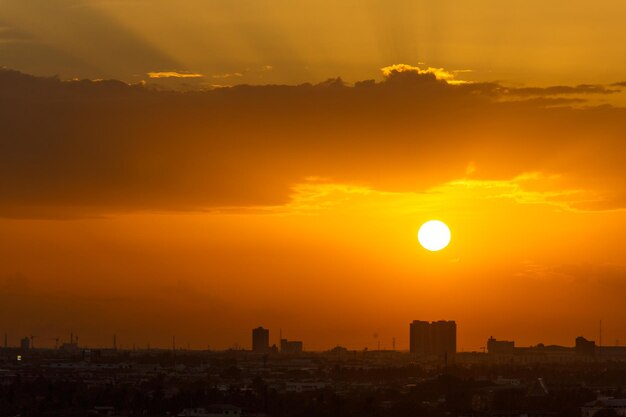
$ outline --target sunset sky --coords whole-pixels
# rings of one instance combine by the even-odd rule
[[[481,350],[488,338],[513,339],[521,346],[539,343],[573,345],[576,335],[596,340],[603,320],[603,346],[626,342],[626,247],[626,3],[620,0],[564,1],[286,0],[0,0],[0,211],[0,328],[14,345],[25,335],[36,335],[35,346],[54,346],[53,338],[78,334],[82,345],[110,345],[114,333],[122,346],[169,346],[172,337],[193,348],[250,347],[250,330],[260,325],[270,328],[270,343],[278,343],[278,335],[303,340],[305,349],[384,347],[408,350],[408,326],[411,320],[457,320],[459,350]],[[430,218],[444,221],[451,228],[452,244],[440,252],[425,251],[416,240],[419,226]]]

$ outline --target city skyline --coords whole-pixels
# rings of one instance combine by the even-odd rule
[[[498,353],[511,352],[516,348],[530,348],[538,346],[557,346],[562,345],[549,340],[536,341],[526,346],[516,345],[515,340],[506,340],[495,338],[491,335],[485,339],[485,343],[477,349],[465,349],[461,346],[457,346],[458,328],[455,320],[435,320],[431,322],[422,320],[414,320],[409,323],[408,342],[406,346],[396,345],[396,336],[382,343],[378,334],[374,334],[374,346],[347,346],[337,343],[322,347],[313,340],[306,340],[307,347],[316,346],[305,350],[309,352],[327,352],[339,347],[354,351],[387,351],[406,352],[419,355],[450,356],[461,352],[472,353]],[[73,332],[68,333],[69,338],[62,337],[46,338],[33,335],[16,338],[17,342],[9,344],[9,335],[5,332],[2,347],[7,348],[26,347],[26,350],[33,349],[35,339],[38,343],[36,349],[55,349],[64,348],[74,350],[93,348],[102,348],[126,350],[190,350],[205,351],[246,350],[256,353],[295,353],[303,351],[304,341],[289,340],[283,336],[283,329],[279,328],[278,335],[263,326],[252,328],[250,344],[235,342],[228,347],[212,348],[210,344],[192,346],[190,342],[178,339],[178,343],[175,335],[169,337],[169,345],[156,345],[149,342],[141,344],[129,339],[126,345],[118,343],[118,334],[112,334],[110,344],[78,344],[78,335]],[[602,343],[601,327],[599,337],[577,335],[574,341],[576,347],[581,339],[583,344],[592,344],[596,347],[622,348],[618,340]],[[561,346],[571,346],[567,342]]]

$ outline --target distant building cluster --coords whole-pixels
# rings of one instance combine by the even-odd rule
[[[595,341],[590,341],[581,336],[578,336],[575,341],[575,351],[577,355],[584,356],[595,356],[596,352],[596,345]]]
[[[431,322],[426,321],[414,320],[410,325],[410,352],[416,354],[428,356],[442,356],[451,357],[456,353],[457,345],[457,339],[456,335],[457,327],[455,321],[443,321],[443,320]]]
[[[301,353],[303,352],[303,342],[301,341],[292,341],[285,339],[281,339],[280,342],[280,351],[283,353],[288,353],[292,354]]]
[[[495,354],[513,354],[515,351],[515,341],[499,341],[491,336],[487,342],[487,349],[488,353]]]
[[[575,346],[546,345],[541,343],[534,346],[522,347],[516,347],[514,341],[498,340],[491,336],[487,341],[487,353],[491,361],[511,363],[518,362],[550,362],[603,360],[606,359],[621,360],[626,359],[626,347],[622,346],[598,346],[595,341],[589,340],[579,335],[575,340]]]
[[[270,339],[269,330],[262,327],[258,327],[252,330],[252,351],[256,353],[278,353],[278,347],[275,345],[270,346]],[[298,354],[303,352],[303,341],[295,341],[282,338],[280,340],[280,353],[289,354]]]

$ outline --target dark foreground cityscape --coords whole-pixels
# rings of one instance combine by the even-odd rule
[[[602,346],[578,336],[571,347],[539,344],[531,347],[516,347],[514,342],[489,338],[483,352],[456,352],[456,323],[452,321],[415,321],[410,324],[410,351],[380,350],[349,350],[340,346],[324,352],[307,352],[302,341],[280,340],[280,346],[270,345],[269,330],[262,327],[252,329],[252,350],[205,351],[182,349],[173,345],[171,349],[118,349],[114,340],[111,348],[89,348],[80,346],[75,336],[53,349],[33,348],[31,336],[23,338],[19,347],[4,345],[0,357],[0,416],[140,416],[233,417],[291,416],[295,417],[354,416],[406,417],[410,416],[507,417],[597,417],[626,415],[626,347]]]

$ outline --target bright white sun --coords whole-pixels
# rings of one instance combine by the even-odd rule
[[[438,220],[431,220],[424,223],[420,228],[418,232],[418,240],[422,247],[430,251],[439,251],[447,247],[451,239],[451,234],[450,230],[446,224]]]

